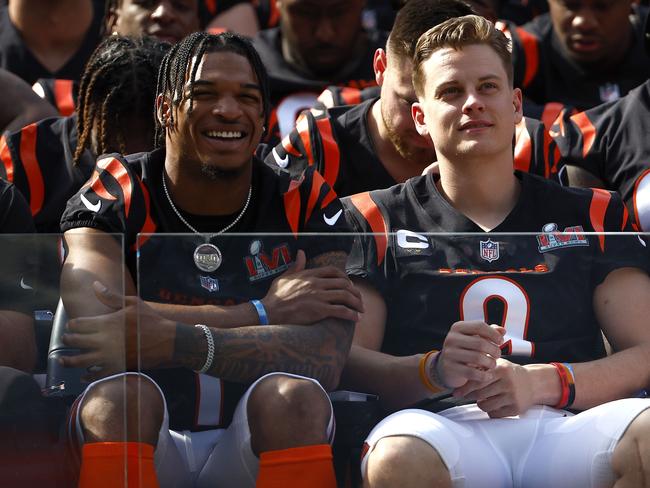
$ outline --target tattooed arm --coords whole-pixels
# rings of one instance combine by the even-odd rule
[[[354,326],[352,322],[335,319],[325,319],[309,327],[281,324],[230,329],[210,328],[215,346],[214,360],[208,374],[236,382],[250,382],[269,372],[282,371],[316,378],[328,390],[336,387],[352,341]],[[172,363],[196,370],[202,368],[207,356],[207,341],[202,330],[194,326],[176,323]],[[344,269],[346,256],[344,252],[328,252],[316,257],[308,262],[307,267],[332,266]]]

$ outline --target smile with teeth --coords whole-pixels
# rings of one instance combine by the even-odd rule
[[[204,133],[207,137],[215,139],[226,139],[231,140],[236,139],[240,139],[244,136],[243,132],[239,131],[217,131],[211,130],[213,131],[207,131]]]

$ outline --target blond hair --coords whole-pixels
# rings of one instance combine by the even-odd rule
[[[513,84],[513,69],[510,42],[502,32],[496,29],[493,23],[482,17],[475,15],[468,15],[450,19],[430,29],[420,36],[416,45],[413,63],[413,83],[417,96],[423,96],[426,76],[422,65],[430,58],[434,51],[444,48],[451,48],[459,50],[468,45],[483,44],[492,48],[500,58],[505,69],[509,83]]]

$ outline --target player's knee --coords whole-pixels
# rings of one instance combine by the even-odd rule
[[[327,396],[317,383],[311,380],[283,375],[271,375],[259,382],[249,396],[247,411],[254,453],[275,449],[280,449],[327,442],[327,427],[331,414],[331,407]]]
[[[394,486],[413,487],[428,486],[445,487],[451,487],[451,480],[448,470],[436,450],[426,442],[416,437],[410,436],[392,436],[380,439],[368,455],[367,467],[364,479],[364,486],[375,488]]]
[[[88,391],[80,407],[80,417],[86,442],[143,442],[155,445],[164,416],[164,401],[158,389],[152,381],[145,376],[137,375],[125,375],[101,382]]]
[[[646,486],[650,486],[650,409],[647,409],[642,412],[632,421],[614,449],[611,462],[613,470],[617,477],[633,477],[636,479],[646,479]]]

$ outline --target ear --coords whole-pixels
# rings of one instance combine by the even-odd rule
[[[117,23],[118,16],[117,11],[118,7],[111,7],[106,14],[105,19],[105,30],[107,34],[118,34],[115,31],[115,27]]]
[[[380,86],[383,84],[384,76],[385,72],[387,68],[387,55],[385,49],[379,48],[374,52],[373,63],[373,68],[377,84]]]
[[[515,124],[517,124],[522,120],[523,116],[523,97],[521,89],[515,88],[513,91],[513,102],[515,117]]]
[[[159,123],[164,127],[166,127],[169,120],[170,120],[172,107],[171,103],[169,103],[168,99],[161,94],[156,97],[156,112]]]
[[[411,107],[411,114],[417,131],[420,135],[424,137],[428,137],[429,135],[428,127],[427,127],[425,119],[425,115],[420,102],[414,102]]]

